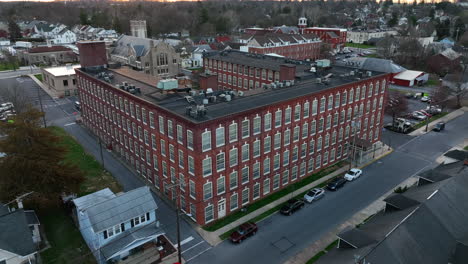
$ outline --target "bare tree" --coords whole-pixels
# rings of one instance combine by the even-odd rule
[[[407,113],[408,109],[408,104],[407,99],[402,93],[395,91],[390,91],[387,95],[386,101],[385,113],[391,115],[392,117],[392,125],[395,124],[395,120],[397,116],[400,116]]]
[[[396,49],[396,42],[394,38],[390,36],[386,36],[376,43],[379,56],[385,59],[389,59],[393,57],[394,50]]]
[[[442,111],[447,107],[448,103],[449,96],[450,92],[449,87],[444,86],[440,86],[436,88],[432,91],[432,93],[431,98],[432,102],[431,104],[440,106],[442,110]]]
[[[4,102],[9,102],[13,103],[15,111],[18,113],[21,113],[26,111],[30,109],[31,105],[31,98],[27,95],[27,91],[21,86],[17,83],[16,82],[13,84],[9,84],[8,86],[0,88],[0,99],[1,97]]]

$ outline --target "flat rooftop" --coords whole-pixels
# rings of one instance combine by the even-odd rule
[[[79,68],[82,66],[80,65],[72,65],[68,66],[64,66],[56,67],[45,68],[44,71],[45,71],[56,77],[63,76],[74,75],[75,73],[75,69]]]
[[[99,78],[99,73],[87,71],[86,69],[79,69],[84,73],[106,82],[102,76],[103,73],[107,74],[112,73],[113,77],[107,81],[117,89],[124,81],[140,89],[140,93],[134,95],[156,105],[193,123],[201,123],[239,113],[289,100],[307,95],[312,95],[319,92],[339,86],[348,84],[387,74],[385,73],[369,71],[357,73],[356,69],[340,66],[336,66],[331,68],[314,73],[307,71],[297,74],[295,82],[289,86],[283,82],[283,87],[262,87],[240,93],[233,91],[213,91],[213,95],[217,97],[215,102],[210,102],[204,106],[206,110],[206,115],[197,118],[187,115],[187,107],[196,108],[196,105],[202,105],[205,98],[198,90],[196,95],[188,93],[188,89],[181,89],[177,91],[164,92],[156,87],[157,84],[152,85],[148,83],[141,82],[136,79],[132,79],[119,73],[118,71],[107,69],[101,72],[101,78]],[[329,75],[333,76],[318,84],[318,79]],[[231,95],[231,100],[227,101],[222,98],[228,94]],[[186,96],[190,96],[191,103],[187,100]],[[354,70],[354,75],[349,74]]]

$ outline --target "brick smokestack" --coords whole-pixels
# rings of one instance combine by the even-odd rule
[[[82,41],[77,43],[78,49],[79,49],[80,63],[83,68],[103,66],[108,64],[106,49],[105,42],[101,41]]]
[[[291,64],[283,64],[281,65],[280,66],[280,81],[288,81],[295,80],[296,66]]]

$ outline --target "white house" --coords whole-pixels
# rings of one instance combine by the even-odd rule
[[[63,28],[61,31],[54,35],[53,39],[51,40],[53,44],[69,44],[74,43],[77,41],[77,37],[75,33],[70,30],[66,28]]]
[[[380,38],[388,36],[394,36],[399,34],[396,30],[364,30],[362,31],[348,31],[347,34],[347,42],[355,43],[359,43],[361,44],[368,41],[373,38]]]
[[[136,260],[144,255],[151,259],[147,259],[147,263],[151,263],[157,261],[160,256],[157,250],[157,242],[164,233],[160,227],[156,217],[156,212],[157,206],[148,186],[144,186],[122,194],[115,194],[108,188],[99,191],[73,200],[73,202],[76,207],[76,216],[79,226],[80,231],[85,241],[97,260],[98,264],[111,263],[118,263],[122,261],[130,264],[132,259]]]

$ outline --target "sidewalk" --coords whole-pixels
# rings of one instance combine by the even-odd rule
[[[223,241],[219,237],[219,236],[237,227],[241,224],[246,222],[271,209],[289,200],[292,196],[296,196],[336,176],[344,173],[348,168],[348,166],[345,166],[333,172],[295,191],[290,194],[286,195],[259,209],[246,215],[231,223],[215,231],[211,232],[205,230],[200,227],[197,227],[197,231],[210,245],[215,246]],[[378,156],[370,162],[359,167],[360,168],[364,167],[384,157],[389,154],[393,151],[390,147],[384,146],[385,151]]]
[[[413,176],[404,181],[394,188],[385,194],[365,208],[354,215],[348,220],[335,227],[334,229],[326,234],[320,239],[294,256],[288,260],[283,263],[286,264],[304,264],[318,253],[326,248],[330,244],[336,240],[337,240],[337,234],[349,226],[355,226],[361,223],[368,218],[373,215],[377,213],[383,209],[385,205],[384,199],[392,193],[394,189],[398,187],[411,186],[417,183],[418,177]]]
[[[34,76],[34,74],[28,74],[27,76],[31,78],[38,86],[52,98],[54,99],[58,99],[59,98],[48,89],[47,88],[43,83]]]
[[[462,115],[466,112],[468,112],[468,107],[463,107],[461,108],[456,110],[438,119],[431,122],[428,127],[428,132],[431,131],[435,124],[437,124],[439,122],[447,122],[457,117]],[[427,133],[425,130],[426,126],[422,126],[424,127],[419,128],[416,130],[408,134],[408,135],[413,136],[418,136]]]

